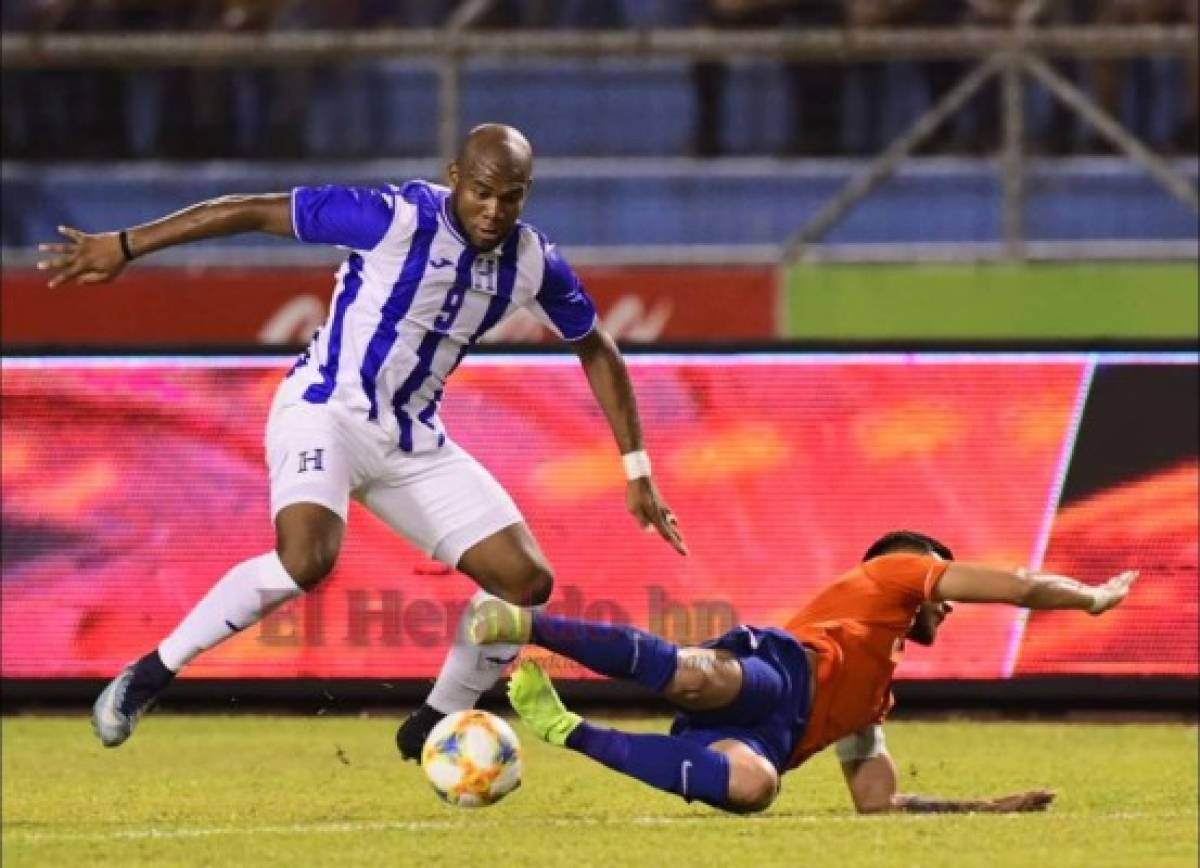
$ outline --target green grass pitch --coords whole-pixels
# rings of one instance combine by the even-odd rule
[[[1057,724],[900,721],[889,726],[889,742],[907,791],[950,796],[993,794],[1047,785],[1060,796],[1048,814],[1014,816],[853,816],[834,758],[825,754],[785,778],[784,794],[766,814],[732,817],[656,792],[573,753],[543,745],[518,726],[525,748],[525,784],[500,805],[473,811],[446,807],[435,798],[416,766],[400,763],[392,743],[395,717],[171,716],[148,716],[132,741],[116,751],[97,746],[83,717],[4,717],[3,722],[3,865],[20,866],[441,865],[504,866],[602,865],[893,866],[1195,866],[1197,862],[1197,728],[1186,724]],[[622,721],[628,728],[661,729],[662,720]]]

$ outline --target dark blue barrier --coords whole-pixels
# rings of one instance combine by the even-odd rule
[[[565,245],[728,244],[781,244],[863,165],[855,161],[543,161],[526,216]],[[373,184],[440,175],[440,167],[433,161],[379,161],[360,164],[297,164],[263,167],[251,164],[76,166],[67,169],[4,164],[1,241],[4,248],[28,247],[53,235],[55,226],[64,223],[98,231],[138,223],[202,199],[223,194],[285,190],[296,184],[339,183]],[[1197,214],[1171,197],[1139,169],[1117,158],[1032,162],[1026,219],[1031,240],[1195,240],[1197,233]],[[998,166],[993,161],[948,158],[913,162],[874,196],[861,203],[827,240],[845,243],[986,243],[1000,240],[1001,187]],[[263,246],[290,243],[257,235],[212,244]],[[1198,164],[1193,158],[1176,164],[1195,182]]]

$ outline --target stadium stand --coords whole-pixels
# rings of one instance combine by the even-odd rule
[[[617,156],[866,154],[878,150],[965,71],[962,61],[896,61],[842,65],[784,64],[749,59],[695,65],[680,59],[554,61],[513,59],[470,61],[464,70],[465,123],[503,115],[529,131],[544,156],[598,157]],[[9,70],[4,78],[4,155],[10,159],[45,160],[148,158],[348,159],[425,156],[436,151],[436,66],[397,58],[340,64],[270,68],[127,70],[104,68]],[[270,2],[148,3],[139,1],[39,3],[29,0],[4,5],[4,30],[13,33],[94,33],[164,29],[215,33],[442,26],[455,4]],[[855,31],[894,27],[996,24],[993,7],[964,0],[922,0],[907,4],[909,16],[871,17],[872,0],[807,0],[772,16],[721,17],[700,2],[542,3],[497,2],[472,27],[655,28],[690,25],[763,25],[796,29],[843,25]],[[1063,63],[1058,67],[1100,97],[1106,106],[1157,150],[1187,154],[1195,151],[1194,65],[1169,56],[1126,63]],[[1032,148],[1051,153],[1110,152],[1106,142],[1089,134],[1041,88],[1032,88],[1026,114]],[[996,92],[989,88],[927,151],[986,153],[998,146]],[[1142,18],[1169,24],[1188,18],[1162,1]],[[1129,3],[1110,0],[1100,21],[1136,20]],[[1058,3],[1053,23],[1079,23],[1087,19],[1080,7]],[[629,124],[653,112],[654,125]]]

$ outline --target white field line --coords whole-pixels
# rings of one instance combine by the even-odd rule
[[[943,819],[938,815],[891,815],[868,817],[849,815],[818,816],[812,815],[797,816],[784,814],[744,818],[719,815],[699,816],[649,816],[600,818],[586,817],[489,819],[470,814],[459,820],[364,821],[182,828],[175,829],[152,827],[89,833],[28,832],[20,830],[5,830],[4,837],[9,844],[80,841],[157,840],[183,840],[209,837],[250,835],[345,834],[368,832],[401,832],[474,831],[492,829],[542,827],[626,827],[631,824],[645,826],[686,826],[716,822],[809,825],[860,823],[931,821]],[[1195,817],[1196,811],[1138,811],[1102,813],[1050,811],[1052,817],[1082,820],[1090,822]],[[1007,814],[999,817],[1009,819],[1019,815]],[[967,816],[981,818],[986,815],[973,814]]]

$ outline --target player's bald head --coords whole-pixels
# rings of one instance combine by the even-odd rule
[[[533,152],[530,143],[520,131],[509,125],[490,123],[474,127],[464,140],[456,158],[458,170],[468,176],[491,175],[507,179],[528,181],[532,175]]]
[[[447,175],[451,189],[449,205],[472,246],[482,250],[492,250],[512,233],[522,212],[532,181],[532,149],[527,139],[515,128],[500,124],[485,124],[473,129],[465,139],[454,162],[448,166]]]

